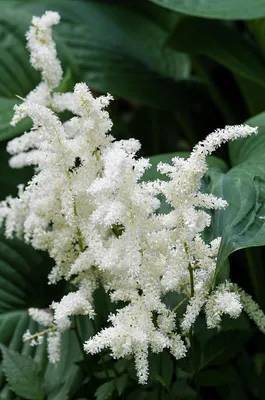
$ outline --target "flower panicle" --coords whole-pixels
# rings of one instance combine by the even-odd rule
[[[52,36],[52,26],[59,23],[59,13],[48,11],[41,17],[33,17],[31,26],[26,36],[32,66],[41,72],[42,81],[15,109],[12,126],[27,116],[33,120],[33,129],[8,143],[7,149],[11,155],[10,164],[14,169],[33,164],[36,173],[25,187],[20,187],[17,199],[9,197],[0,204],[0,223],[5,225],[5,236],[22,238],[36,249],[47,251],[56,264],[48,276],[51,284],[64,279],[68,281],[72,290],[59,301],[52,302],[49,310],[29,309],[29,315],[45,329],[37,333],[26,332],[23,338],[33,345],[41,344],[46,333],[49,360],[54,363],[60,359],[61,333],[71,327],[73,318],[81,314],[94,319],[94,292],[101,285],[113,301],[126,302],[125,306],[109,316],[109,325],[84,342],[84,351],[94,354],[108,348],[114,358],[134,356],[139,383],[145,384],[148,378],[148,355],[150,351],[158,353],[167,348],[177,360],[186,356],[188,344],[182,340],[192,328],[200,312],[204,310],[208,328],[219,327],[223,313],[235,319],[244,308],[264,332],[264,316],[250,298],[244,292],[227,282],[213,289],[218,250],[222,238],[216,238],[209,244],[204,241],[201,233],[212,223],[208,210],[226,208],[226,200],[200,192],[202,178],[207,170],[206,157],[223,143],[257,133],[257,128],[240,125],[217,130],[198,143],[187,159],[173,158],[171,164],[160,163],[157,171],[168,176],[168,180],[144,181],[145,172],[151,165],[148,159],[136,158],[141,144],[135,139],[115,141],[111,134],[112,122],[106,109],[112,97],[108,95],[95,98],[85,83],[76,84],[73,92],[59,93],[53,90],[59,86],[63,73]],[[180,300],[171,310],[163,300],[167,292],[177,292]],[[161,195],[172,208],[168,214],[158,213]],[[67,109],[74,115],[67,121],[61,122],[59,113]],[[183,306],[185,310],[180,326],[176,322],[176,315]]]

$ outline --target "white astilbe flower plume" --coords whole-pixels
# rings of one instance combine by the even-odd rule
[[[133,139],[117,141],[109,134],[112,124],[106,109],[111,99],[110,95],[95,98],[85,83],[76,84],[73,93],[54,93],[62,77],[62,70],[52,38],[51,26],[60,22],[58,13],[48,11],[40,18],[34,16],[27,37],[33,67],[41,71],[42,82],[21,104],[16,106],[12,124],[28,116],[33,122],[33,129],[8,143],[7,149],[11,155],[10,164],[14,169],[33,164],[36,173],[25,187],[20,186],[17,199],[9,197],[0,204],[0,223],[5,225],[6,236],[23,238],[35,248],[48,251],[56,263],[49,276],[50,284],[63,279],[70,281],[72,290],[59,301],[51,303],[50,311],[28,309],[32,318],[46,327],[45,331],[35,334],[26,331],[23,339],[39,345],[46,331],[49,358],[52,363],[59,360],[61,333],[71,327],[72,316],[85,315],[90,319],[95,316],[93,292],[101,284],[113,302],[126,302],[125,306],[109,316],[109,325],[84,343],[85,351],[94,354],[108,347],[114,358],[134,356],[139,382],[146,383],[148,378],[148,351],[158,353],[167,348],[177,360],[188,352],[180,334],[189,335],[200,312],[205,310],[208,328],[219,326],[223,313],[236,319],[243,307],[264,331],[263,315],[246,294],[227,282],[214,289],[214,277],[221,238],[216,238],[210,243],[205,243],[201,233],[211,224],[210,209],[222,209],[227,206],[226,201],[211,194],[201,193],[201,181],[208,168],[206,158],[224,142],[257,133],[257,129],[247,126],[229,126],[214,132],[196,146],[188,159],[173,158],[172,164],[160,163],[157,168],[169,180],[143,181],[144,173],[151,166],[148,160],[135,157],[141,143]],[[176,291],[182,301],[170,310],[164,302],[165,294]],[[161,194],[172,208],[168,214],[158,214]],[[62,124],[58,114],[65,110],[72,111],[73,117]],[[176,317],[180,305],[187,307],[179,324]]]
[[[230,283],[226,282],[226,283],[219,285],[211,294],[207,300],[205,307],[206,320],[208,328],[214,328],[219,326],[221,321],[221,317],[224,313],[229,315],[232,318],[237,318],[240,314],[243,308],[240,302],[240,294],[234,291],[234,286]]]

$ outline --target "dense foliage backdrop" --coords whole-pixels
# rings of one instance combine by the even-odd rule
[[[40,15],[46,10],[60,11],[62,22],[55,30],[55,38],[65,74],[60,91],[71,90],[76,82],[85,81],[95,93],[111,93],[115,98],[110,107],[110,113],[114,123],[113,134],[116,138],[138,137],[142,143],[141,156],[151,156],[154,165],[161,160],[170,160],[173,153],[190,151],[195,144],[213,130],[228,124],[248,123],[260,127],[258,136],[233,142],[209,160],[210,169],[204,183],[205,189],[226,198],[230,204],[228,210],[214,213],[210,236],[222,235],[223,239],[216,279],[220,282],[230,276],[246,290],[265,310],[264,269],[265,219],[259,218],[265,215],[265,0],[207,0],[203,2],[183,0],[123,1],[60,0],[50,1],[11,0],[0,2],[0,199],[17,193],[17,184],[28,181],[32,174],[32,169],[12,170],[8,165],[8,155],[5,149],[8,140],[21,134],[30,126],[30,122],[23,122],[13,128],[9,125],[17,99],[15,95],[25,96],[39,83],[39,76],[30,65],[24,36],[33,15]],[[106,351],[101,357],[84,355],[74,332],[65,333],[62,358],[58,367],[47,365],[45,345],[33,349],[21,339],[26,329],[37,330],[37,325],[27,314],[27,307],[46,307],[68,289],[63,284],[53,287],[47,285],[47,276],[52,264],[47,255],[36,251],[17,240],[9,241],[1,236],[0,245],[0,341],[3,345],[4,361],[0,367],[0,399],[43,399],[43,392],[48,400],[81,399],[160,399],[265,399],[265,338],[244,314],[237,320],[223,320],[221,331],[206,330],[203,316],[195,325],[195,353],[176,363],[168,353],[152,357],[149,384],[142,387],[137,384],[132,360],[113,361]],[[82,318],[76,319],[82,341],[105,324],[112,305],[100,289],[96,294],[97,314],[94,326]],[[154,179],[156,172],[153,167],[146,178]]]

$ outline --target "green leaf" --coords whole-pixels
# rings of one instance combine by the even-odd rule
[[[172,390],[173,394],[177,396],[178,399],[192,400],[197,398],[197,396],[195,390],[191,388],[190,384],[189,383],[186,379],[178,379],[173,385]]]
[[[44,308],[48,307],[52,300],[60,298],[62,291],[62,286],[50,287],[47,283],[47,276],[51,267],[51,261],[45,254],[37,252],[27,245],[17,240],[8,240],[0,236],[0,336],[0,342],[8,347],[24,356],[31,356],[43,372],[45,372],[47,360],[45,344],[37,347],[30,346],[29,342],[23,343],[22,337],[26,330],[30,330],[31,333],[41,331],[43,328],[30,318],[27,312],[27,308],[32,307],[37,307]],[[2,368],[0,368],[0,395],[5,392],[6,388]],[[64,357],[69,356],[69,368],[72,368],[69,347],[69,341],[66,345],[67,350],[64,354]],[[73,351],[75,351],[75,356],[80,355],[73,339]],[[61,368],[64,374],[62,378],[62,384],[66,375],[70,382],[70,379],[65,369]]]
[[[223,272],[226,260],[229,255],[237,250],[254,246],[261,246],[265,244],[265,168],[264,160],[265,144],[265,127],[261,127],[259,135],[253,135],[247,138],[234,141],[229,143],[229,150],[231,162],[235,167],[231,169],[228,173],[218,172],[214,174],[209,170],[208,177],[210,182],[207,190],[227,200],[229,205],[224,211],[215,211],[213,215],[211,228],[214,237],[221,236],[222,240],[218,256],[218,260],[216,274],[217,283],[223,281],[224,277]],[[259,115],[246,122],[251,125],[260,125],[264,124],[264,113]]]
[[[186,52],[194,56],[200,54],[207,56],[224,66],[234,73],[259,85],[265,88],[265,67],[261,57],[259,57],[255,47],[238,32],[235,28],[220,21],[214,21],[195,18],[184,18],[178,23],[176,28],[167,43],[171,47],[181,52]]]
[[[162,365],[161,374],[164,382],[165,382],[167,389],[170,386],[173,374],[173,370],[174,366],[172,359],[172,358],[168,352],[163,352],[162,359]]]
[[[211,365],[221,365],[226,363],[235,356],[238,352],[244,348],[244,346],[251,336],[253,332],[247,331],[240,331],[236,331],[222,332],[222,334],[218,334],[207,341],[204,347],[201,355],[202,357],[201,362],[199,368],[200,371],[207,367]]]
[[[116,388],[120,397],[122,393],[123,393],[126,388],[128,384],[128,375],[126,374],[124,374],[122,375],[116,379]]]
[[[39,400],[43,400],[43,395],[41,385],[42,380],[38,366],[31,357],[24,356],[2,345],[1,344],[1,348],[3,356],[3,369],[9,384],[14,392],[18,395],[26,399]]]
[[[38,268],[46,270],[42,264],[43,259],[40,255],[28,246],[16,240],[11,241],[6,239],[0,235],[0,332],[0,342],[24,355],[32,356],[40,365],[44,365],[45,361],[44,345],[37,348],[22,342],[22,336],[27,329],[33,332],[40,330],[39,325],[30,318],[27,313],[26,308],[34,304],[42,306],[37,300],[37,296],[47,290],[44,284],[42,290],[38,289],[40,285],[36,285],[35,279]],[[4,380],[2,371],[0,367],[0,391],[4,386]],[[38,276],[41,278],[42,273]]]
[[[84,358],[78,342],[76,334],[72,329],[63,333],[62,336],[60,360],[57,364],[48,364],[46,370],[44,378],[45,389],[50,395],[49,400],[59,400],[65,392],[68,395],[74,393],[81,384],[82,375],[78,363]]]
[[[218,196],[226,200],[229,205],[225,210],[214,212],[211,227],[215,238],[221,235],[222,239],[219,251],[216,273],[217,282],[221,280],[222,270],[227,257],[233,252],[237,250],[253,246],[260,246],[265,244],[265,219],[262,218],[265,216],[265,189],[264,182],[259,178],[258,174],[253,173],[255,167],[251,168],[249,162],[232,169],[226,174],[221,173],[217,176],[212,181],[208,190]]]
[[[200,385],[201,386],[212,387],[216,388],[217,386],[221,386],[227,384],[233,384],[235,383],[237,379],[237,375],[234,369],[234,368],[229,365],[225,365],[225,366],[218,369],[207,369],[200,372],[198,374],[197,378]]]
[[[59,390],[55,391],[56,392],[49,393],[47,400],[68,400],[69,398],[68,393],[69,395],[69,391],[68,384],[66,381],[66,384],[62,386]]]
[[[177,22],[182,16],[179,14],[171,10],[165,8],[161,8],[161,7],[153,3],[149,2],[136,2],[133,0],[127,0],[124,5],[132,9],[140,12],[147,16],[148,18],[157,23],[165,30],[169,32],[174,28]]]
[[[116,384],[115,380],[110,381],[106,382],[98,387],[95,393],[95,395],[97,400],[106,400],[110,398],[114,392],[116,388]]]
[[[15,127],[10,127],[10,122],[13,115],[13,106],[21,101],[15,98],[16,94],[24,98],[38,83],[39,75],[30,65],[29,60],[29,54],[27,50],[24,35],[27,28],[27,14],[22,11],[12,11],[6,8],[5,9],[1,3],[0,29],[0,51],[1,55],[0,64],[0,141],[12,138],[20,134],[29,128],[30,124],[29,119],[20,123]]]
[[[238,75],[235,75],[235,79],[240,90],[249,112],[249,115],[253,115],[257,114],[261,112],[265,109],[265,88],[249,80]]]
[[[232,165],[235,166],[246,162],[253,161],[254,165],[256,163],[260,164],[260,168],[264,167],[264,171],[263,178],[265,175],[265,165],[264,161],[265,143],[265,112],[263,112],[246,121],[246,124],[253,126],[259,126],[258,133],[257,135],[252,135],[246,138],[242,138],[235,141],[229,142],[229,154]]]
[[[259,18],[265,16],[265,0],[244,0],[244,3],[240,0],[206,0],[202,1],[198,0],[150,0],[159,5],[185,14],[204,17],[205,18],[230,19],[248,19]]]
[[[17,136],[30,128],[31,124],[30,120],[28,119],[23,120],[14,127],[11,126],[10,123],[14,113],[13,109],[14,105],[20,102],[18,99],[0,98],[0,141],[9,140],[12,138]]]

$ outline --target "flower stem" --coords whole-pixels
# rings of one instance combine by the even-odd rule
[[[31,340],[39,336],[41,336],[45,334],[56,330],[57,329],[56,326],[52,326],[52,327],[46,329],[40,332],[38,332],[32,335],[28,338],[24,340],[25,342],[29,340]]]
[[[190,276],[190,283],[191,297],[195,296],[194,295],[194,282],[193,269],[191,265],[189,264],[188,268]]]
[[[173,313],[176,312],[179,307],[187,300],[188,300],[188,296],[186,297],[175,306],[172,310]]]

